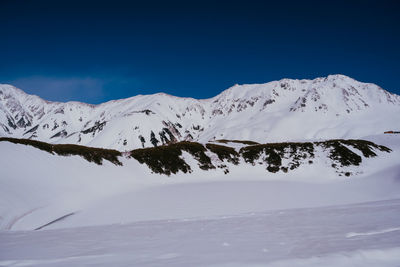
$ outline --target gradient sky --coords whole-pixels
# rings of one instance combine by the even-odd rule
[[[392,92],[400,94],[400,1],[283,1],[159,1],[37,1],[0,0],[0,83],[10,83],[28,92],[49,100],[65,101],[72,100],[95,103],[137,95],[164,92],[175,95],[202,98],[212,97],[236,83],[261,83],[284,78],[311,78],[341,73],[362,81],[375,83]]]

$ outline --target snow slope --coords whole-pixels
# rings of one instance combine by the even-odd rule
[[[52,143],[70,143],[97,147],[112,148],[122,151],[136,148],[153,146],[154,141],[159,144],[177,140],[191,140],[205,142],[216,139],[228,139],[251,140],[263,143],[277,141],[341,138],[360,138],[364,136],[381,133],[387,130],[399,130],[400,110],[400,96],[392,94],[373,84],[362,83],[343,75],[331,75],[327,77],[310,80],[295,80],[285,79],[264,84],[236,85],[210,99],[202,100],[175,97],[161,93],[152,95],[140,95],[126,99],[111,101],[98,105],[91,105],[77,102],[59,103],[46,101],[36,96],[28,95],[11,85],[0,85],[0,135],[18,138],[31,138]]]
[[[150,220],[217,216],[278,209],[311,207],[380,200],[400,197],[400,185],[398,181],[400,170],[398,159],[400,155],[400,136],[370,136],[378,143],[383,143],[394,150],[390,153],[385,153],[373,159],[365,159],[360,167],[353,167],[352,172],[358,172],[358,176],[340,176],[322,160],[315,160],[315,164],[302,166],[290,172],[269,173],[262,165],[251,166],[243,164],[229,166],[230,172],[225,175],[221,169],[201,170],[195,160],[188,154],[183,156],[194,171],[190,174],[179,173],[171,176],[153,174],[148,167],[131,158],[120,158],[124,166],[116,166],[107,161],[100,165],[88,162],[79,156],[63,157],[50,154],[32,147],[5,142],[0,142],[0,171],[0,229],[17,230],[31,230],[39,228],[68,214],[66,218],[43,228],[47,229],[95,225]]]

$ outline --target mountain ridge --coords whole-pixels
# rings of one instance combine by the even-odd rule
[[[376,85],[369,83],[362,83],[343,75],[330,75],[312,80],[283,79],[262,84],[253,84],[235,85],[223,91],[215,97],[205,99],[183,98],[161,93],[149,95],[139,95],[124,99],[109,101],[95,105],[75,101],[65,102],[51,102],[42,99],[38,96],[30,95],[11,85],[0,85],[0,136],[33,139],[53,143],[66,143],[124,150],[157,145],[180,141],[198,141],[203,143],[217,139],[235,139],[265,142],[307,140],[338,138],[359,138],[367,135],[380,133],[396,126],[396,122],[400,117],[400,96],[388,92]],[[395,114],[388,117],[386,113]]]
[[[82,104],[95,107],[114,102],[119,101],[130,100],[137,97],[156,96],[158,95],[171,97],[179,99],[185,99],[198,101],[202,102],[205,101],[209,101],[237,87],[250,86],[263,86],[277,83],[294,81],[299,82],[310,82],[308,81],[316,82],[325,80],[330,80],[343,79],[368,85],[376,86],[380,89],[385,91],[392,95],[400,96],[394,93],[385,90],[373,83],[365,82],[361,82],[354,79],[348,76],[341,74],[332,74],[325,77],[319,77],[312,79],[299,79],[283,78],[279,80],[276,80],[263,83],[253,83],[235,84],[226,89],[222,91],[218,94],[212,97],[201,99],[190,97],[185,97],[177,96],[167,93],[163,92],[159,92],[151,94],[139,94],[125,98],[117,99],[112,99],[101,103],[95,104],[88,103],[80,101],[74,100],[64,102],[60,101],[53,101],[47,100],[37,95],[33,94],[29,94],[17,87],[11,84],[3,83],[5,84],[0,83],[0,86],[2,90],[9,88],[19,93],[27,96],[36,97],[47,103],[56,104],[66,104],[70,103],[75,104]]]

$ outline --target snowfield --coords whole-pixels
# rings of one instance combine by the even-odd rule
[[[180,173],[169,176],[152,174],[148,167],[130,159],[121,158],[124,166],[116,166],[107,161],[100,166],[76,156],[66,157],[57,156],[28,146],[0,141],[0,227],[0,266],[259,266],[400,266],[400,137],[396,135],[378,135],[364,138],[392,148],[392,152],[370,160],[363,161],[362,173],[352,177],[339,176],[334,172],[326,172],[322,165],[305,166],[288,173],[269,173],[262,167],[231,166],[230,173],[225,175],[219,170],[202,171],[193,163],[193,174]],[[186,158],[190,163],[190,154]]]
[[[4,232],[0,232],[0,266],[7,266],[278,266],[394,266],[399,266],[400,260],[400,199],[376,202],[320,208],[294,209],[228,216],[210,219],[182,220],[167,220],[52,230]],[[350,235],[356,231],[358,235]]]

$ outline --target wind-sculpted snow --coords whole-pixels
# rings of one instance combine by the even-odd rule
[[[126,99],[111,101],[98,105],[92,105],[76,102],[61,103],[45,101],[36,96],[28,95],[11,85],[0,85],[0,135],[17,138],[29,138],[51,143],[64,143],[116,149],[122,151],[129,151],[133,149],[158,145],[179,141],[194,141],[203,143],[220,139],[256,141],[260,143],[274,142],[341,138],[361,138],[368,135],[379,134],[387,130],[399,130],[397,123],[400,119],[400,96],[392,94],[373,84],[362,83],[342,75],[332,75],[325,78],[319,78],[312,80],[295,80],[285,79],[264,84],[244,85],[236,85],[209,99],[203,100],[176,97],[165,94],[140,95]]]

